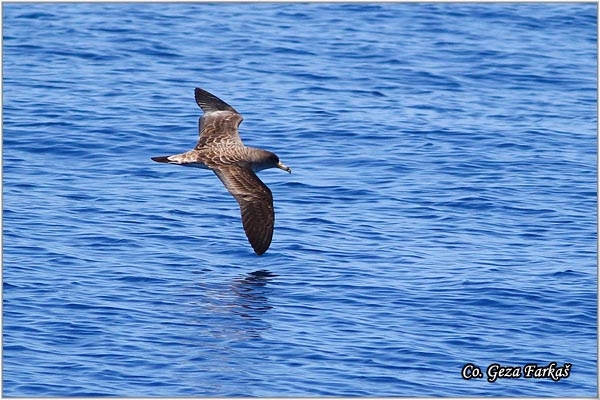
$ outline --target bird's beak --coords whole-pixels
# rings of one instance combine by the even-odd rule
[[[286,166],[280,162],[278,162],[277,167],[278,168],[288,172],[289,173],[293,172],[292,171],[291,168],[290,168]]]

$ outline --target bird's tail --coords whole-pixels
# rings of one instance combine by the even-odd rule
[[[171,162],[168,157],[170,156],[160,156],[158,157],[151,157],[152,160],[156,162],[163,163],[171,163]]]
[[[193,154],[189,154],[192,152],[185,153],[166,156],[151,157],[152,160],[156,162],[163,163],[192,167],[207,169],[207,166],[202,162],[193,157]]]

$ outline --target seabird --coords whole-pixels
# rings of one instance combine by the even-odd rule
[[[244,146],[238,132],[238,128],[244,118],[234,108],[212,94],[200,88],[195,88],[195,100],[204,113],[199,120],[199,139],[194,149],[180,154],[151,158],[156,162],[173,164],[212,170],[239,204],[244,229],[249,242],[257,255],[262,255],[269,247],[272,240],[275,219],[272,192],[254,173],[267,168],[278,168],[291,173],[291,169],[280,162],[279,157],[270,151]]]

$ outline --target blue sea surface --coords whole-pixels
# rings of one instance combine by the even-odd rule
[[[93,396],[426,396],[563,397],[598,396],[597,235],[597,3],[396,4],[286,3],[195,4],[175,3],[3,3],[3,395],[12,397]],[[264,256],[255,256],[242,230],[238,205],[211,171],[154,163],[149,158],[188,151],[196,144],[199,109],[194,100],[194,87],[205,88],[236,108],[245,118],[239,130],[246,145],[273,150],[294,173],[273,169],[259,174],[275,195],[276,225],[272,245]],[[555,367],[553,375],[525,377],[526,364]],[[516,367],[517,377],[493,380],[494,365]]]

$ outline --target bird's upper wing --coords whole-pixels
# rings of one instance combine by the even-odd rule
[[[261,255],[269,248],[273,234],[275,217],[274,213],[272,192],[257,176],[251,169],[237,165],[225,165],[214,169],[213,170],[228,190],[238,202],[240,208],[243,226],[247,237],[256,254]]]
[[[197,103],[204,112],[203,116],[199,120],[199,140],[194,149],[198,149],[208,146],[222,144],[242,144],[238,131],[238,128],[243,118],[235,109],[220,99],[208,92],[199,88],[195,88],[195,98]]]

